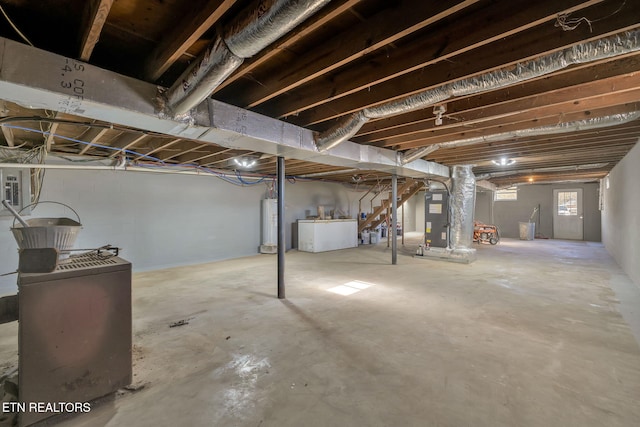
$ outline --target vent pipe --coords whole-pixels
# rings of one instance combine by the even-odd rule
[[[640,30],[633,30],[574,46],[531,60],[518,63],[512,67],[498,70],[446,84],[412,95],[374,107],[364,109],[358,113],[364,116],[356,122],[351,116],[338,126],[318,135],[315,140],[319,149],[335,146],[352,136],[370,119],[384,118],[425,108],[431,106],[453,97],[466,96],[498,89],[513,85],[558,71],[574,64],[587,63],[635,52],[640,50]],[[341,131],[340,126],[348,129]]]
[[[533,128],[500,133],[491,135],[474,137],[470,138],[434,144],[425,147],[407,151],[401,158],[400,163],[403,165],[441,149],[453,148],[503,140],[512,138],[531,137],[543,135],[559,134],[578,131],[582,131],[618,125],[630,122],[640,118],[640,110],[628,113],[623,113],[571,122],[563,123],[556,125]]]
[[[452,220],[451,233],[451,246],[454,251],[461,251],[468,250],[472,243],[473,239],[474,225],[475,193],[476,181],[472,169],[473,165],[455,165],[452,170],[452,187],[451,216]]]
[[[287,33],[327,4],[331,0],[260,0],[222,31],[222,37],[217,37],[201,56],[195,61],[165,93],[166,102],[171,112],[176,116],[185,114],[205,99],[234,71],[242,64],[243,60],[256,54],[273,42]]]

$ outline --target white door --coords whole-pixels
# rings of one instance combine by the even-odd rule
[[[556,189],[554,192],[554,209],[553,222],[554,238],[557,239],[583,240],[583,216],[582,189]]]

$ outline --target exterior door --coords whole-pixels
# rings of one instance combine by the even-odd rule
[[[554,238],[557,239],[583,240],[583,212],[582,189],[554,189],[554,209],[553,222]]]

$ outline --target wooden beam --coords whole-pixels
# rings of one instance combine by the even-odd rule
[[[82,24],[84,30],[81,42],[79,57],[80,60],[87,62],[90,58],[93,51],[98,41],[103,28],[114,0],[89,0],[85,6],[85,18]]]
[[[9,147],[14,147],[14,139],[13,130],[10,128],[3,126],[1,126],[2,132],[6,142]]]
[[[81,149],[79,150],[78,155],[84,155],[90,149],[96,145],[93,144],[98,144],[101,137],[102,137],[107,133],[109,129],[105,128],[99,128],[89,128],[79,139],[90,144],[86,145],[83,145]]]
[[[54,138],[54,136],[56,132],[59,125],[59,123],[58,123],[53,122],[49,128],[48,133],[45,139],[46,151],[46,152],[50,152],[51,150],[51,145],[55,143]]]
[[[638,100],[640,84],[640,73],[632,73],[626,75],[550,91],[522,98],[460,110],[470,104],[475,104],[473,97],[457,103],[448,104],[446,117],[442,125],[436,126],[433,114],[428,119],[353,139],[354,142],[365,143],[381,142],[383,146],[392,146],[425,137],[435,136],[435,133],[442,134],[459,132],[460,128],[465,127],[471,132],[476,127],[481,127],[489,123],[507,123],[521,120],[525,117],[533,118],[565,113],[590,110]]]
[[[221,17],[237,0],[217,0],[206,2],[202,8],[187,8],[194,12],[184,17],[176,24],[174,31],[166,35],[149,57],[145,65],[145,75],[148,80],[155,81],[173,64],[210,28],[218,21]]]
[[[454,81],[500,69],[572,46],[577,43],[592,41],[623,31],[640,28],[636,18],[640,12],[640,2],[629,6],[636,10],[629,13],[619,14],[601,22],[590,32],[588,27],[579,27],[573,31],[563,32],[552,25],[546,25],[528,30],[501,41],[456,56],[447,61],[441,61],[427,67],[381,83],[301,112],[295,117],[291,117],[291,121],[302,126],[306,126],[327,121],[368,107],[394,100]],[[315,100],[331,98],[333,93],[340,93],[342,89],[333,84],[329,86],[310,86],[304,91],[295,91],[290,94],[292,99],[303,99],[310,104]],[[257,110],[264,113],[263,108],[271,114],[281,117],[291,115],[297,110],[291,108],[291,103],[281,102],[276,105],[266,105]]]
[[[504,142],[490,146],[477,146],[462,153],[455,150],[444,150],[436,156],[432,160],[442,164],[471,163],[477,165],[474,171],[478,173],[502,170],[492,164],[483,167],[483,163],[502,157],[514,158],[518,161],[517,166],[528,165],[532,163],[548,163],[555,160],[566,165],[570,162],[575,162],[579,159],[589,159],[582,163],[602,163],[606,156],[621,151],[625,153],[635,144],[637,138],[626,137],[619,139],[611,139],[601,138],[595,139],[588,143],[578,140],[570,142],[547,142],[533,145],[525,142]]]
[[[227,158],[218,160],[204,164],[203,166],[209,166],[226,162],[235,157],[254,154],[257,152],[253,151],[246,151],[238,150],[240,151],[236,153],[231,155]]]
[[[444,30],[435,31],[409,43],[401,44],[397,49],[370,57],[356,66],[345,68],[330,76],[326,83],[299,89],[291,93],[291,96],[263,106],[264,110],[280,117],[290,116],[339,98],[363,90],[370,90],[378,84],[414,71],[425,72],[424,68],[446,60],[450,64],[468,63],[462,58],[458,60],[456,56],[501,40],[508,43],[509,37],[543,24],[548,31],[550,21],[557,20],[557,14],[574,12],[601,2],[601,0],[594,0],[582,3],[577,1],[547,2],[537,4],[535,8],[523,8],[520,3],[501,0],[504,4],[499,3],[478,11],[474,11],[471,19],[460,19],[455,21]],[[607,4],[596,10],[587,9],[590,13],[605,13],[611,6]],[[536,39],[535,32],[530,32],[532,39]],[[509,16],[509,20],[502,17]]]
[[[2,132],[6,142],[9,147],[14,147],[14,138],[13,129],[11,128],[0,125]],[[0,118],[7,117],[9,114],[9,110],[6,105],[5,101],[0,101]]]
[[[164,143],[157,147],[152,149],[149,151],[138,156],[134,158],[134,162],[135,161],[145,158],[145,156],[150,156],[153,154],[166,149],[182,141],[185,141],[181,138],[177,138],[179,139],[173,139],[166,143]]]
[[[428,36],[418,38],[412,42],[370,55],[366,62],[359,62],[356,67],[346,70],[346,79],[341,78],[343,71],[337,76],[339,84],[333,85],[344,89],[332,92],[331,100],[371,87],[382,82],[425,67],[437,62],[446,60],[460,54],[556,19],[559,13],[570,13],[602,1],[594,0],[583,2],[576,0],[562,0],[550,3],[542,3],[531,9],[508,0],[502,0],[489,7],[474,11],[472,19],[459,19],[454,21],[443,30],[439,29]],[[275,83],[285,81],[283,76],[272,76],[270,80],[262,83],[268,88],[273,90],[270,81]],[[307,104],[304,108],[310,108],[328,101],[326,97]],[[336,83],[333,76],[326,81],[317,84]],[[296,114],[303,110],[295,109],[287,114]],[[306,64],[307,59],[303,57],[299,61]],[[253,108],[258,102],[247,104]],[[289,87],[285,89],[290,92],[294,87]],[[286,77],[287,73],[280,73]]]
[[[630,137],[616,137],[611,139],[601,138],[595,138],[587,143],[576,139],[549,141],[542,141],[537,143],[504,141],[499,144],[476,146],[463,152],[452,150],[444,150],[433,157],[433,161],[449,165],[460,163],[474,163],[478,171],[485,172],[503,170],[490,162],[503,156],[516,159],[518,168],[522,163],[541,162],[547,162],[553,160],[562,161],[566,164],[573,162],[578,158],[589,159],[586,163],[599,163],[616,150],[621,149],[627,150],[633,146],[638,139]]]
[[[110,156],[109,154],[109,158],[113,158],[117,156],[123,152],[129,149],[148,137],[148,134],[135,132],[136,133],[129,132],[125,132],[116,140],[109,145],[113,148],[116,148]]]
[[[179,151],[171,155],[165,156],[161,158],[163,162],[185,154],[190,153],[197,150],[201,148],[207,147],[210,144],[197,144],[192,147],[188,149],[182,150]]]
[[[194,153],[190,155],[182,156],[177,160],[181,163],[190,163],[195,162],[212,157],[224,154],[234,150],[230,148],[226,149],[221,149],[218,151],[204,154],[198,153]],[[217,148],[214,146],[209,146],[212,148]]]
[[[245,61],[237,70],[216,88],[215,93],[221,90],[230,84],[246,76],[251,73],[260,66],[283,51],[289,48],[306,36],[328,24],[332,20],[364,0],[333,0],[314,15],[313,19],[305,22],[280,39],[273,43],[270,47],[254,57]]]
[[[282,67],[283,72],[271,75],[253,91],[239,92],[233,103],[251,108],[327,73],[430,25],[480,1],[478,0],[442,0],[438,2],[418,1],[405,1],[394,7],[383,10],[366,21],[352,27],[345,33],[341,33],[317,46],[288,67]]]
[[[563,114],[555,114],[544,117],[538,117],[534,119],[526,118],[520,121],[514,121],[507,124],[490,124],[483,128],[473,129],[466,129],[461,132],[453,133],[415,140],[402,145],[402,149],[417,148],[439,143],[465,139],[475,137],[486,136],[513,131],[545,126],[549,126],[592,118],[624,113],[640,110],[640,102],[631,102],[626,104],[617,105],[610,107],[585,112],[581,111]],[[434,153],[429,155],[429,159],[434,158]]]
[[[600,79],[609,79],[619,77],[640,71],[640,53],[633,56],[614,61],[609,61],[592,65],[586,65],[573,67],[542,79],[534,80],[488,93],[453,99],[446,103],[447,107],[446,117],[453,111],[481,109],[485,106],[498,104],[529,97],[541,96],[545,93],[570,87],[574,87],[580,91],[581,85],[592,83],[595,75]],[[433,109],[423,109],[406,114],[369,122],[364,125],[352,141],[359,142],[372,141],[379,136],[394,129],[434,120]]]
[[[632,143],[637,140],[640,129],[640,122],[631,127],[621,126],[609,128],[595,129],[588,131],[578,131],[570,134],[542,135],[525,138],[519,138],[495,142],[439,150],[430,156],[436,162],[446,162],[467,156],[475,161],[479,166],[484,157],[489,161],[495,159],[495,154],[515,155],[520,150],[525,148],[540,152],[547,150],[556,150],[574,147],[585,147],[585,153],[590,148],[596,148],[621,143],[625,144]]]

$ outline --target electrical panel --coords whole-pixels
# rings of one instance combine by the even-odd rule
[[[446,190],[434,190],[425,192],[425,244],[429,247],[434,247],[447,248],[449,245],[449,196]]]
[[[30,203],[31,192],[30,191],[30,169],[16,169],[0,168],[0,175],[1,191],[0,196],[2,200],[7,200],[10,205],[17,211],[21,210]],[[12,214],[0,204],[0,216]],[[21,213],[25,215],[30,213],[26,210]]]

